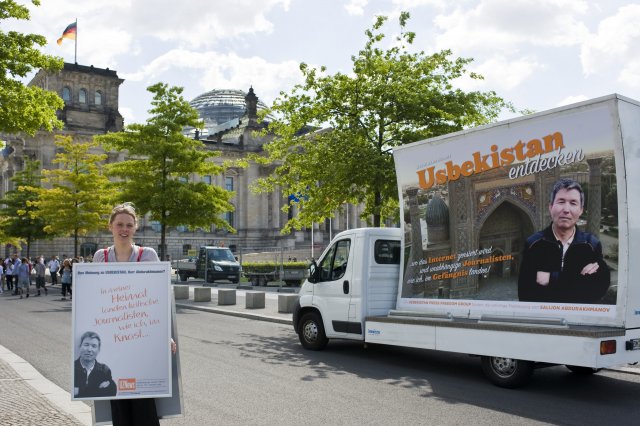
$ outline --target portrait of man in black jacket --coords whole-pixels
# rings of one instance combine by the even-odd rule
[[[579,230],[577,222],[583,211],[584,205],[584,193],[579,183],[571,179],[560,179],[554,186],[551,194],[549,207],[552,223],[545,229],[530,236],[525,243],[518,282],[519,301],[598,304],[610,286],[610,271],[603,258],[602,245],[595,235]]]
[[[99,335],[94,332],[88,331],[82,334],[78,351],[79,356],[74,363],[74,396],[78,398],[95,398],[115,396],[117,392],[116,385],[112,378],[111,370],[107,365],[100,363],[96,360],[101,348],[101,341]]]

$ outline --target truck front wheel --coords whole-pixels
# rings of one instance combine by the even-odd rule
[[[500,387],[509,388],[517,388],[527,384],[534,370],[534,363],[531,361],[527,361],[510,358],[486,356],[481,356],[482,369],[486,377],[494,384]]]
[[[302,345],[305,349],[314,350],[322,350],[327,344],[328,340],[325,333],[321,317],[316,312],[310,312],[303,315],[300,320],[298,329],[299,331],[299,338]]]

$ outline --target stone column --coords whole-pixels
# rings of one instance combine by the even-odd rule
[[[599,232],[601,221],[601,184],[602,172],[601,168],[602,158],[586,159],[589,166],[589,195],[587,221],[587,232],[591,233],[597,237],[599,237]]]

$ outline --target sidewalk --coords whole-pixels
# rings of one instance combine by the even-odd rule
[[[251,319],[292,325],[292,313],[279,313],[278,304],[278,296],[282,294],[296,294],[299,288],[282,288],[280,293],[274,288],[264,290],[264,288],[257,288],[254,290],[236,289],[236,305],[218,305],[218,290],[225,288],[225,286],[215,287],[211,287],[211,302],[194,302],[194,287],[190,286],[189,290],[190,294],[189,299],[182,299],[176,300],[176,309],[191,309],[214,313],[236,316]],[[252,291],[264,291],[265,295],[265,308],[255,309],[246,309],[246,293]]]
[[[69,393],[46,379],[26,361],[0,345],[0,407],[0,425],[30,425],[75,426],[92,424],[91,408],[83,402],[71,401]],[[279,293],[276,289],[256,288],[255,291],[265,291],[265,308],[255,309],[246,309],[246,292],[254,290],[236,289],[236,305],[218,306],[218,291],[229,286],[211,287],[211,302],[194,302],[194,287],[202,284],[190,280],[189,299],[176,300],[176,309],[190,309],[213,313],[236,316],[249,319],[279,323],[288,325],[292,325],[292,314],[278,311],[278,295],[290,293],[299,289],[282,288]],[[640,365],[615,368],[610,370],[633,374],[640,374]]]
[[[83,402],[71,401],[69,393],[48,380],[26,361],[0,344],[0,425],[22,426],[27,425],[76,426],[92,424],[91,408]]]

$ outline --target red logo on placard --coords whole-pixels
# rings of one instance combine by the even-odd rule
[[[136,389],[136,379],[134,378],[131,378],[127,379],[118,379],[118,390],[121,391],[135,391]]]

